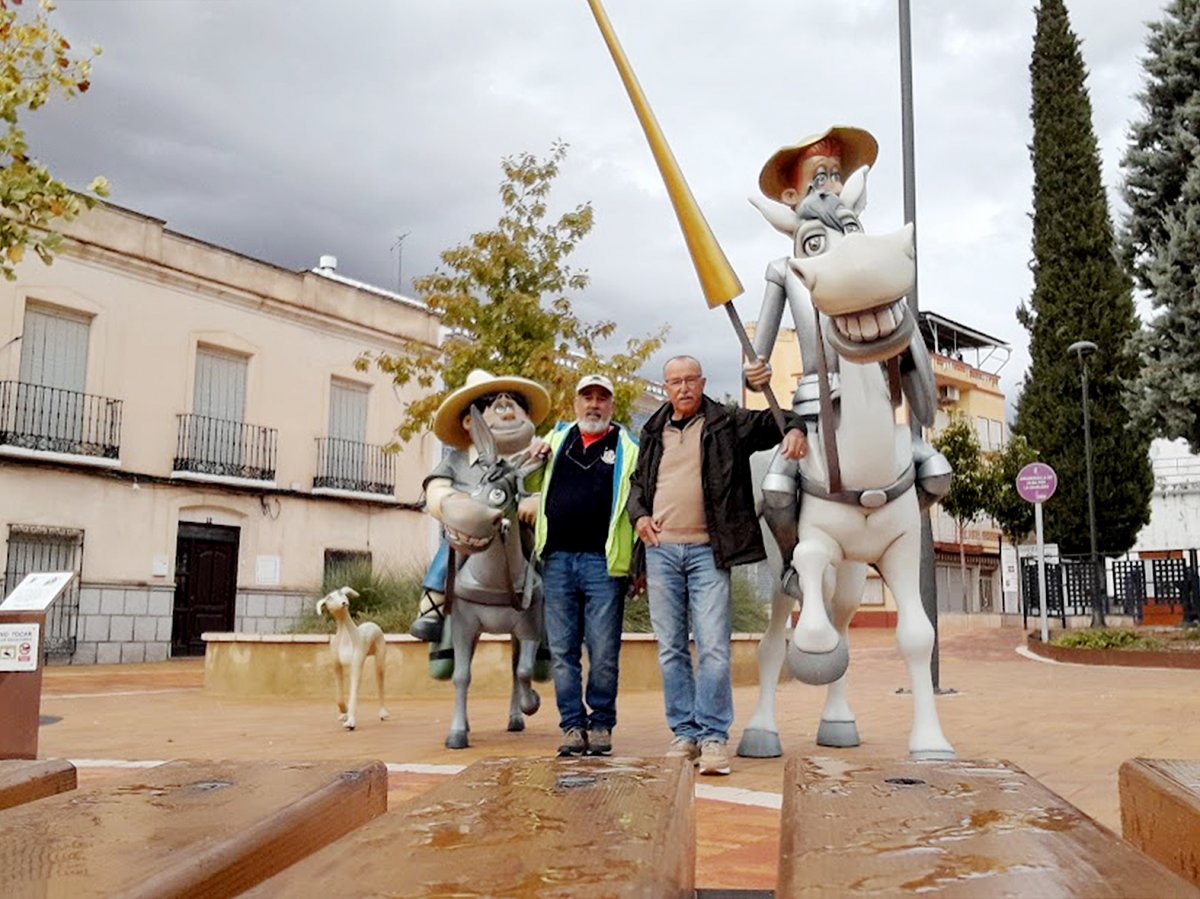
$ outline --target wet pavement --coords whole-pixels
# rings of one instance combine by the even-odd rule
[[[122,775],[133,764],[174,759],[379,759],[389,764],[391,804],[417,796],[472,762],[487,757],[552,755],[559,740],[550,685],[540,685],[544,705],[523,733],[507,733],[507,699],[471,699],[471,748],[451,752],[442,745],[452,709],[445,698],[390,700],[391,721],[378,721],[373,682],[363,688],[356,732],[346,732],[337,724],[332,679],[328,701],[229,698],[204,692],[202,659],[149,664],[46,669],[41,709],[48,722],[40,730],[39,756],[69,758],[80,767],[80,787]],[[1017,654],[1024,637],[1019,629],[999,628],[942,637],[940,683],[938,706],[944,731],[963,759],[1003,759],[1015,764],[1099,822],[1120,832],[1117,768],[1128,758],[1200,758],[1200,671],[1120,668],[1057,664]],[[697,778],[697,886],[709,888],[769,889],[775,885],[784,759],[735,759],[731,776]],[[849,699],[858,719],[863,746],[848,750],[819,749],[813,742],[825,691],[793,682],[781,685],[776,703],[785,752],[883,759],[906,757],[911,710],[907,673],[888,630],[852,630]],[[624,692],[619,699],[614,744],[618,756],[661,755],[670,739],[658,692]],[[756,705],[757,688],[736,688],[733,745]]]

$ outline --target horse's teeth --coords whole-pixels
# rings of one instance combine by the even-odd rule
[[[863,338],[862,329],[857,317],[847,319],[848,337],[855,342],[862,342]]]
[[[862,335],[864,341],[871,341],[876,339],[880,334],[880,327],[878,322],[874,313],[868,313],[861,315],[858,319]]]
[[[834,318],[834,324],[838,331],[845,336],[849,336],[845,317],[839,316]]]
[[[896,329],[897,323],[890,308],[887,308],[876,314],[879,331],[881,336],[886,336]]]

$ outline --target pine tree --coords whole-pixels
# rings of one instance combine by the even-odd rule
[[[1137,356],[1128,343],[1138,328],[1130,283],[1120,265],[1104,189],[1083,59],[1062,0],[1039,0],[1031,65],[1033,141],[1030,152],[1034,171],[1033,258],[1034,289],[1028,305],[1022,304],[1017,317],[1030,333],[1031,366],[1024,379],[1015,428],[1059,475],[1058,493],[1045,507],[1047,540],[1058,542],[1064,553],[1081,553],[1090,549],[1079,359],[1068,354],[1067,347],[1079,339],[1093,341],[1099,349],[1089,360],[1089,388],[1098,545],[1102,552],[1122,553],[1132,545],[1139,530],[1148,522],[1153,479],[1148,456],[1149,434],[1132,429],[1121,386],[1138,374]]]
[[[1139,95],[1145,117],[1132,126],[1129,144],[1122,163],[1125,170],[1124,196],[1130,210],[1124,228],[1123,251],[1140,286],[1148,291],[1158,314],[1136,340],[1144,369],[1131,386],[1130,403],[1137,422],[1163,438],[1187,438],[1193,451],[1200,452],[1200,284],[1196,275],[1200,255],[1200,0],[1175,0],[1167,6],[1163,21],[1151,23],[1144,66],[1147,86]]]

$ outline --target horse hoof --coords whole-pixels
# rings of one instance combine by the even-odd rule
[[[468,740],[466,731],[450,731],[445,740],[445,747],[449,749],[463,749],[468,747]]]
[[[840,638],[837,647],[832,651],[825,653],[813,653],[805,652],[796,647],[795,642],[788,642],[787,659],[789,667],[796,678],[809,685],[824,685],[832,683],[844,675],[850,662],[847,642]]]
[[[510,732],[522,732],[526,727],[523,717],[517,716],[509,719],[507,730]]]
[[[840,748],[856,747],[860,745],[860,740],[855,721],[830,721],[822,719],[817,734],[816,743],[821,746]]]
[[[956,753],[952,748],[942,749],[910,750],[910,758],[915,761],[954,761],[958,758]]]
[[[744,731],[736,752],[739,757],[754,758],[774,758],[782,756],[782,747],[780,738],[777,732],[761,728],[748,728]]]
[[[526,695],[522,697],[520,705],[522,712],[526,715],[532,715],[538,712],[540,708],[540,695],[534,690],[530,689]]]

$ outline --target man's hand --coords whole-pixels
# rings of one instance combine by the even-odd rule
[[[743,364],[743,374],[746,384],[753,390],[760,392],[769,384],[772,372],[769,363],[762,358],[752,363],[748,362]]]
[[[650,516],[641,516],[635,524],[635,530],[645,546],[650,547],[655,547],[659,545],[658,534],[662,529],[661,524]]]
[[[532,526],[536,524],[539,505],[539,494],[534,494],[520,500],[517,511],[518,519],[521,523]]]
[[[798,429],[791,429],[785,434],[781,444],[781,451],[784,458],[790,460],[798,460],[804,458],[807,454],[808,447],[805,433]]]
[[[550,455],[552,450],[550,444],[535,435],[528,445],[527,450],[530,454],[531,459],[539,459],[546,460]]]

